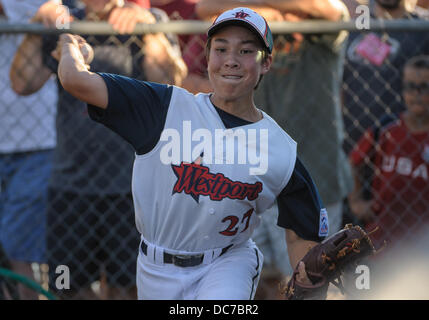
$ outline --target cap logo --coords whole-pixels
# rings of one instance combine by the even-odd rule
[[[242,10],[240,11],[235,13],[235,18],[242,19],[247,19],[245,18],[249,17],[251,16],[247,13],[246,13]]]

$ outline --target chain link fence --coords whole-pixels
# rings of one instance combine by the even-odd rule
[[[12,91],[9,73],[13,57],[23,36],[23,31],[5,32],[12,24],[2,24],[0,30],[2,54],[0,60],[0,154],[2,160],[1,183],[2,201],[15,200],[13,211],[26,210],[35,204],[31,200],[47,201],[47,222],[26,216],[29,222],[22,225],[32,228],[43,227],[31,242],[38,243],[42,252],[47,242],[47,259],[52,262],[50,270],[52,280],[49,286],[61,297],[67,297],[64,292],[77,292],[87,286],[100,297],[134,299],[135,261],[138,252],[139,238],[134,225],[133,206],[130,194],[132,165],[135,154],[128,144],[90,120],[85,106],[57,87],[55,75],[48,76],[43,89],[23,98]],[[392,134],[388,129],[400,119],[400,114],[406,110],[402,95],[403,65],[413,56],[429,53],[429,28],[427,24],[416,32],[409,24],[400,31],[354,31],[350,33],[344,52],[344,77],[337,83],[342,88],[336,93],[341,102],[343,124],[334,122],[334,126],[343,126],[344,152],[349,156],[353,150],[362,157],[358,164],[367,166],[359,180],[364,185],[362,198],[378,205],[366,208],[377,212],[373,220],[361,219],[352,213],[353,205],[345,206],[342,222],[354,222],[368,227],[382,223],[383,235],[396,242],[401,236],[412,236],[419,226],[429,223],[429,187],[427,171],[429,167],[429,133],[396,141],[397,150],[385,150],[379,139],[392,139]],[[140,65],[145,54],[141,35],[121,36],[113,33],[109,35],[88,35],[86,40],[94,46],[96,58],[90,68],[94,71],[117,73],[142,79],[147,78]],[[201,24],[189,34],[182,33],[179,38],[179,45],[190,73],[198,75],[199,79],[207,78],[205,60],[205,36],[197,31],[205,29]],[[13,181],[12,174],[28,156],[33,163],[40,150],[48,153],[49,160],[40,161],[46,169],[41,177],[34,177],[30,174]],[[24,229],[14,230],[9,225],[2,224],[3,242],[6,236],[15,233],[17,239],[26,243],[16,243],[10,247],[30,246],[25,235],[34,233]],[[276,50],[292,50],[297,40],[289,35],[277,35],[275,46]],[[40,61],[44,67],[53,71],[56,65],[48,56],[54,42],[42,41],[43,53]],[[28,188],[32,194],[40,192],[36,200],[26,194],[14,198],[8,191],[12,183],[17,183],[14,192]],[[356,147],[369,129],[377,133],[368,148]],[[306,91],[306,83],[295,84],[302,94],[311,96],[312,92]],[[68,266],[72,278],[68,286],[65,269],[56,269],[60,265]],[[299,56],[306,47],[296,49],[292,63],[299,63]],[[388,47],[384,56],[377,50],[369,50],[376,45]],[[41,275],[38,280],[45,279],[46,263],[37,268]],[[312,110],[303,110],[298,116],[312,118]],[[46,75],[35,67],[35,81]],[[38,52],[28,52],[28,59],[35,62]],[[332,163],[323,163],[325,170],[336,170]],[[317,137],[323,136],[324,128],[319,126]],[[42,170],[34,167],[29,169],[40,175]],[[81,298],[96,297],[86,292]],[[309,70],[308,78],[317,81]],[[35,33],[44,35],[43,27]],[[17,83],[13,88],[25,90]],[[10,225],[19,225],[11,218]],[[403,181],[399,186],[395,179]],[[414,144],[411,151],[408,146]]]

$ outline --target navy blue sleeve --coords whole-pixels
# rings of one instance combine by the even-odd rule
[[[104,109],[94,106],[88,104],[88,111],[90,118],[103,124],[118,134],[133,146],[137,154],[143,154],[147,153],[153,149],[159,140],[164,127],[173,87],[166,85],[142,81],[114,74],[98,73],[105,81],[108,91],[108,107]]]
[[[291,229],[302,239],[319,242],[323,240],[324,236],[319,236],[320,227],[320,215],[323,205],[316,187],[310,175],[300,160],[297,158],[294,170],[288,183],[277,198],[279,212],[278,221],[278,225],[284,228]]]

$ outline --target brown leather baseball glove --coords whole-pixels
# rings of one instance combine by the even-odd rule
[[[291,300],[316,299],[326,299],[329,284],[332,283],[338,287],[344,293],[341,279],[341,275],[346,267],[357,264],[358,260],[376,253],[376,251],[369,236],[373,231],[367,234],[361,227],[348,224],[344,228],[311,249],[301,260],[305,265],[305,270],[311,283],[310,285],[299,280],[299,272],[298,268],[299,262],[290,279],[285,290],[286,299]]]

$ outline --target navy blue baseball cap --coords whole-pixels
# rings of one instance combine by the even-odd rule
[[[239,7],[224,12],[219,15],[215,20],[210,28],[209,28],[207,33],[209,37],[213,35],[219,29],[228,25],[239,25],[247,28],[256,33],[261,39],[265,45],[269,53],[271,53],[273,48],[273,39],[271,31],[265,19],[260,15],[256,12],[248,8],[244,7]]]

